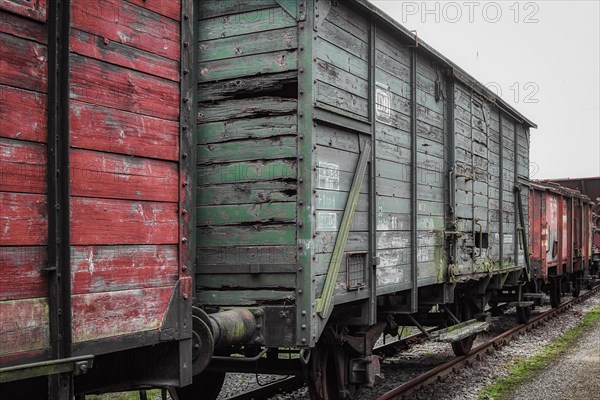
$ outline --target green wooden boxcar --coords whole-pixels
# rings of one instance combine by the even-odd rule
[[[529,128],[535,125],[412,33],[366,1],[297,0],[199,1],[198,48],[197,215],[196,293],[198,303],[211,311],[242,307],[264,311],[264,329],[252,341],[267,346],[315,347],[327,324],[374,327],[385,312],[409,316],[424,315],[435,304],[452,304],[463,287],[475,287],[485,302],[499,289],[521,281],[528,266],[522,232],[527,232],[527,207],[519,208],[518,195],[522,204],[529,204],[526,184],[529,166]]]

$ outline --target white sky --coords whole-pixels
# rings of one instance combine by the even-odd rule
[[[411,30],[417,30],[420,37],[481,82],[486,84],[519,111],[539,126],[531,131],[531,177],[535,179],[600,176],[600,0],[578,1],[551,0],[535,1],[431,1],[372,0],[374,4]]]

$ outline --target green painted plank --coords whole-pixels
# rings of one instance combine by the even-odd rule
[[[217,289],[227,288],[228,290],[233,289],[268,289],[272,290],[277,289],[294,289],[296,285],[296,274],[240,274],[228,274],[226,265],[223,269],[223,274],[196,274],[196,287],[202,289],[201,291],[208,290],[212,288]]]
[[[264,139],[241,140],[222,143],[217,143],[197,146],[197,158],[198,164],[207,164],[240,161],[247,161],[260,159],[264,160],[286,158],[295,158],[297,151],[296,136],[284,136]]]
[[[317,198],[316,205],[316,210],[321,210],[344,211],[348,196],[348,191],[338,191],[317,189],[316,198]],[[369,207],[368,187],[366,188],[362,187],[360,191],[364,192],[360,194],[356,208],[357,211],[368,211]]]
[[[199,269],[197,273],[205,273],[204,268],[210,266],[213,268],[222,266],[224,272],[229,272],[231,265],[244,266],[262,266],[263,269],[273,271],[282,266],[287,265],[295,265],[296,261],[296,246],[293,244],[290,245],[277,246],[236,246],[235,248],[227,247],[197,247]],[[279,268],[280,272],[286,270],[285,268]],[[295,271],[294,267],[291,271]]]
[[[229,205],[202,206],[196,207],[197,226],[203,226],[232,225],[253,223],[257,224],[266,223],[293,223],[296,218],[296,204],[287,202],[289,203],[272,203]]]
[[[297,127],[296,123],[297,119],[297,115],[284,115],[280,116],[216,122],[199,125],[196,138],[198,144],[202,144],[224,142],[232,140],[249,139],[259,139],[289,135],[297,134]]]
[[[197,205],[243,204],[255,204],[277,202],[296,202],[297,184],[279,181],[268,181],[266,182],[259,182],[219,185],[203,186],[199,187],[197,197]]]
[[[202,62],[198,64],[198,82],[217,81],[261,74],[269,74],[283,72],[297,69],[297,51],[281,51],[279,52],[261,54],[211,61]]]
[[[297,31],[297,27],[292,27],[248,34],[243,36],[228,37],[199,42],[198,47],[198,61],[201,62],[231,58],[258,54],[275,52],[285,50],[292,50],[298,48]]]
[[[296,234],[295,225],[262,225],[258,224],[253,226],[231,226],[201,227],[197,228],[197,246],[202,247],[213,247],[220,246],[227,247],[257,245],[286,245],[295,243],[296,239]]]
[[[198,108],[198,122],[202,123],[206,122],[227,121],[234,118],[251,118],[257,116],[263,116],[264,114],[279,115],[296,113],[297,107],[297,101],[294,99],[289,99],[274,97],[258,97],[258,98],[234,100],[230,100],[212,104],[201,104]]]
[[[332,2],[334,3],[326,17],[326,21],[330,22],[350,33],[357,39],[367,42],[369,41],[370,26],[369,22],[364,15],[359,14],[355,11],[346,6],[343,2]]]
[[[332,86],[342,89],[364,99],[368,99],[369,93],[369,86],[366,80],[349,73],[340,68],[326,62],[322,60],[318,59],[315,66],[315,73],[316,79],[329,84]]]
[[[275,290],[271,289],[269,290],[203,290],[196,293],[197,299],[202,305],[217,306],[245,306],[260,305],[266,302],[281,302],[289,305],[295,303],[295,292],[287,290]]]
[[[368,62],[356,56],[346,52],[342,49],[327,41],[319,37],[318,38],[315,47],[315,56],[319,59],[323,60],[330,64],[334,65],[354,75],[363,79],[368,79],[368,71],[369,69]]]
[[[331,106],[339,110],[344,113],[349,112],[359,117],[368,118],[368,101],[361,97],[355,95],[344,90],[317,79],[315,86],[315,96],[317,101]]]
[[[369,53],[369,47],[367,42],[360,40],[342,28],[341,28],[327,20],[319,27],[318,36],[330,42],[347,54],[351,54],[362,59],[363,60],[368,61]]]
[[[258,97],[281,92],[296,84],[297,80],[297,72],[295,70],[286,72],[246,77],[216,82],[208,82],[198,85],[197,97],[198,103],[243,97]]]
[[[235,1],[229,0],[225,1],[221,0],[203,0],[196,3],[198,10],[199,19],[205,19],[232,14],[236,14],[256,10],[273,8],[278,5],[276,0],[262,0],[240,1]]]
[[[268,161],[257,160],[257,161],[232,163],[226,164],[217,164],[197,167],[197,185],[203,185],[265,181],[278,180],[291,180],[295,181],[297,176],[297,166],[295,160],[278,160]]]
[[[328,231],[338,231],[343,219],[343,211],[320,210],[316,212],[316,219],[315,230],[319,232]],[[360,212],[356,211],[353,216],[350,226],[350,231],[356,232],[357,231],[368,231],[369,221],[368,212]]]
[[[279,6],[274,8],[264,9],[239,13],[224,17],[206,19],[199,24],[199,41],[204,41],[213,39],[245,35],[251,33],[296,26],[298,22]],[[235,2],[239,4],[243,2]]]

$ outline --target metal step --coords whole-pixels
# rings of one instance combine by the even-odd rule
[[[530,307],[534,305],[534,301],[514,301],[516,302],[511,302],[509,303],[509,307]]]
[[[523,298],[536,299],[544,299],[546,295],[545,293],[523,293],[522,296]]]
[[[430,333],[430,339],[437,342],[443,342],[450,343],[458,341],[477,333],[487,330],[489,327],[489,322],[482,322],[472,319],[449,327],[444,329],[437,330]]]

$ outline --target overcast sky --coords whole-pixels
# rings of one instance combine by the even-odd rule
[[[600,176],[600,0],[578,1],[428,1],[372,0],[373,3],[409,29],[417,31],[420,37],[480,81],[501,95],[501,97],[539,126],[531,131],[531,176],[535,179]]]

